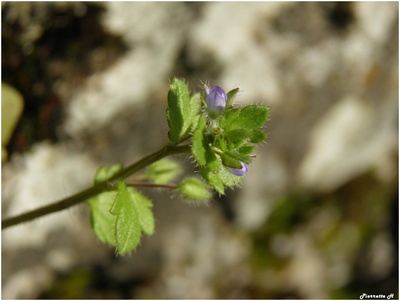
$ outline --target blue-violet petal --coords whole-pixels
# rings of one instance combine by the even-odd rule
[[[234,175],[239,176],[243,176],[248,172],[249,168],[249,167],[246,163],[242,162],[240,162],[242,166],[242,168],[240,169],[238,169],[227,167],[228,171]]]
[[[227,95],[223,89],[218,86],[214,86],[209,89],[206,89],[207,93],[206,103],[210,112],[216,114],[223,110],[225,108],[227,100]]]

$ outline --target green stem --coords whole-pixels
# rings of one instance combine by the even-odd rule
[[[172,189],[176,189],[177,187],[177,185],[165,184],[157,184],[149,183],[131,182],[126,182],[127,186],[135,187],[148,188],[157,188]]]
[[[2,220],[2,229],[3,229],[47,215],[53,213],[60,211],[80,203],[100,193],[110,189],[117,181],[122,180],[137,172],[147,166],[165,157],[177,154],[190,153],[190,146],[188,145],[180,146],[172,145],[167,145],[161,149],[128,166],[109,179],[109,180],[91,187],[76,194],[56,202],[22,214]]]

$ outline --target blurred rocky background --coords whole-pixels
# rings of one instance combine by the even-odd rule
[[[241,91],[238,101],[241,105],[256,103],[269,106],[271,114],[266,130],[269,142],[255,151],[257,156],[241,187],[213,200],[210,206],[189,206],[178,195],[160,190],[145,190],[154,201],[156,232],[153,237],[143,239],[139,248],[130,255],[117,257],[114,250],[98,242],[91,231],[88,209],[83,205],[2,231],[2,297],[6,299],[57,298],[95,298],[220,299],[341,298],[357,299],[362,293],[398,296],[398,2],[321,3],[261,2],[172,2],[34,3],[2,2],[2,81],[19,96],[23,109],[10,138],[4,141],[2,172],[2,217],[11,216],[63,198],[89,186],[97,166],[120,162],[128,164],[163,146],[167,142],[166,97],[169,80],[175,76],[186,78],[192,90],[200,89],[201,81],[221,86],[227,90],[239,86]],[[177,157],[189,174],[195,169],[189,157]],[[12,116],[16,104],[2,111],[3,116]]]

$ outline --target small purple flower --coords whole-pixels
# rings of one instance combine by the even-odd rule
[[[208,108],[211,113],[216,114],[223,110],[225,108],[227,100],[227,95],[223,89],[218,86],[214,86],[209,89],[208,87],[206,88],[207,96],[206,101]]]
[[[249,168],[249,167],[246,163],[242,162],[240,162],[242,166],[242,168],[240,169],[238,169],[227,167],[228,171],[234,175],[238,176],[242,176],[246,174],[248,172]]]

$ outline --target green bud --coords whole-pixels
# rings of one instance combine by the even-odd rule
[[[171,160],[167,159],[163,159],[154,163],[147,169],[146,173],[146,177],[150,180],[157,184],[167,184],[181,172],[180,165],[175,162]]]
[[[211,192],[209,191],[207,186],[205,183],[198,179],[193,177],[190,177],[181,182],[178,186],[178,190],[182,195],[185,199],[193,200],[198,201],[207,202],[212,196]]]

